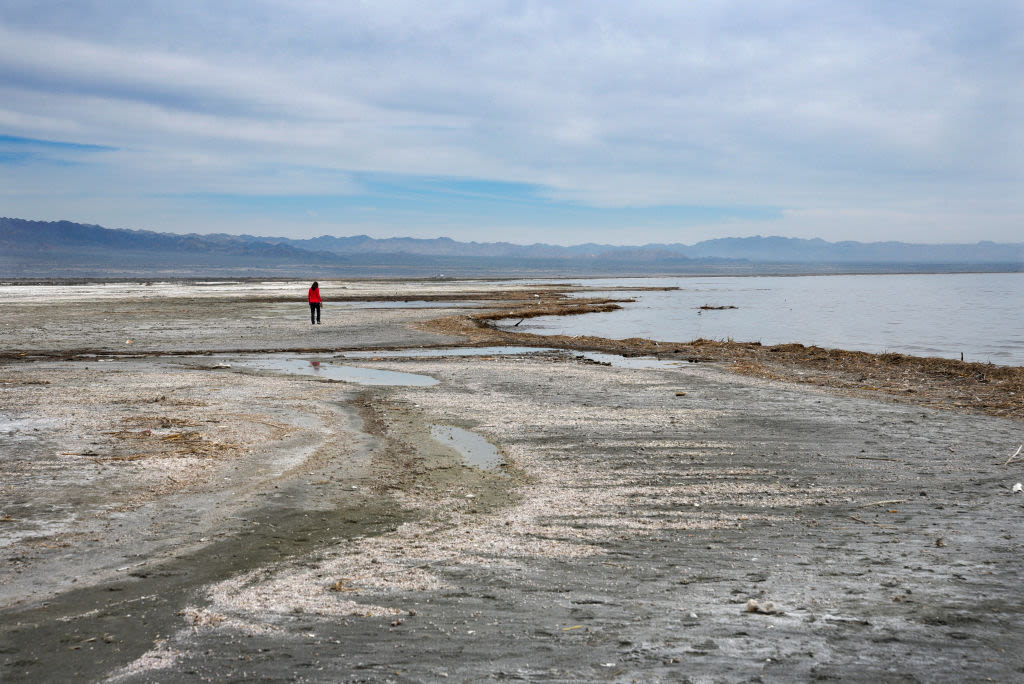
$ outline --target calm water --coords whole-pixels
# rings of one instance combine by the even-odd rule
[[[411,387],[428,387],[438,384],[438,380],[430,376],[394,371],[353,366],[337,365],[325,360],[289,357],[280,355],[267,355],[258,357],[248,357],[234,361],[225,367],[236,366],[276,372],[293,375],[306,375],[326,379],[365,385],[406,386]]]
[[[543,317],[525,320],[516,330],[548,334],[593,335],[619,339],[637,336],[666,341],[688,341],[698,338],[760,342],[767,345],[791,342],[835,348],[957,358],[1006,365],[1024,365],[1024,273],[1002,274],[871,275],[839,276],[612,279],[584,281],[589,287],[675,286],[680,290],[664,292],[608,292],[610,297],[635,297],[638,301],[617,312],[567,317]],[[731,310],[700,311],[702,305],[739,307]]]
[[[453,448],[461,454],[469,465],[486,470],[495,470],[503,464],[504,460],[496,447],[479,434],[457,427],[445,425],[432,425],[430,428],[431,436],[437,441]]]

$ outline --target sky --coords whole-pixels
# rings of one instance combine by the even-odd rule
[[[468,241],[639,244],[755,235],[919,242],[1024,242],[1024,2],[944,1],[589,1],[345,2],[336,0],[106,1],[0,0],[0,216],[164,231],[289,236],[449,237]]]

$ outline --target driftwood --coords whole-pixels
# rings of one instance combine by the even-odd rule
[[[909,500],[883,500],[860,505],[855,508],[866,508],[879,505],[898,504],[906,503]]]
[[[850,515],[852,516],[847,516],[851,519],[862,524],[874,526],[883,529],[899,529],[897,526],[880,523],[873,522],[865,520],[856,516]]]
[[[1012,460],[1021,453],[1022,449],[1024,449],[1024,443],[1018,447],[1015,453],[1010,456],[1004,464],[1005,465],[1009,465]]]

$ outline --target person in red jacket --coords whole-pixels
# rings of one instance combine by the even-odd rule
[[[314,281],[308,292],[308,299],[310,308],[311,324],[320,324],[320,317],[322,301],[319,289],[318,282]]]

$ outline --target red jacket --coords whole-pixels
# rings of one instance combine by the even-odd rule
[[[309,303],[322,303],[322,300],[319,289],[310,288],[308,298]]]

